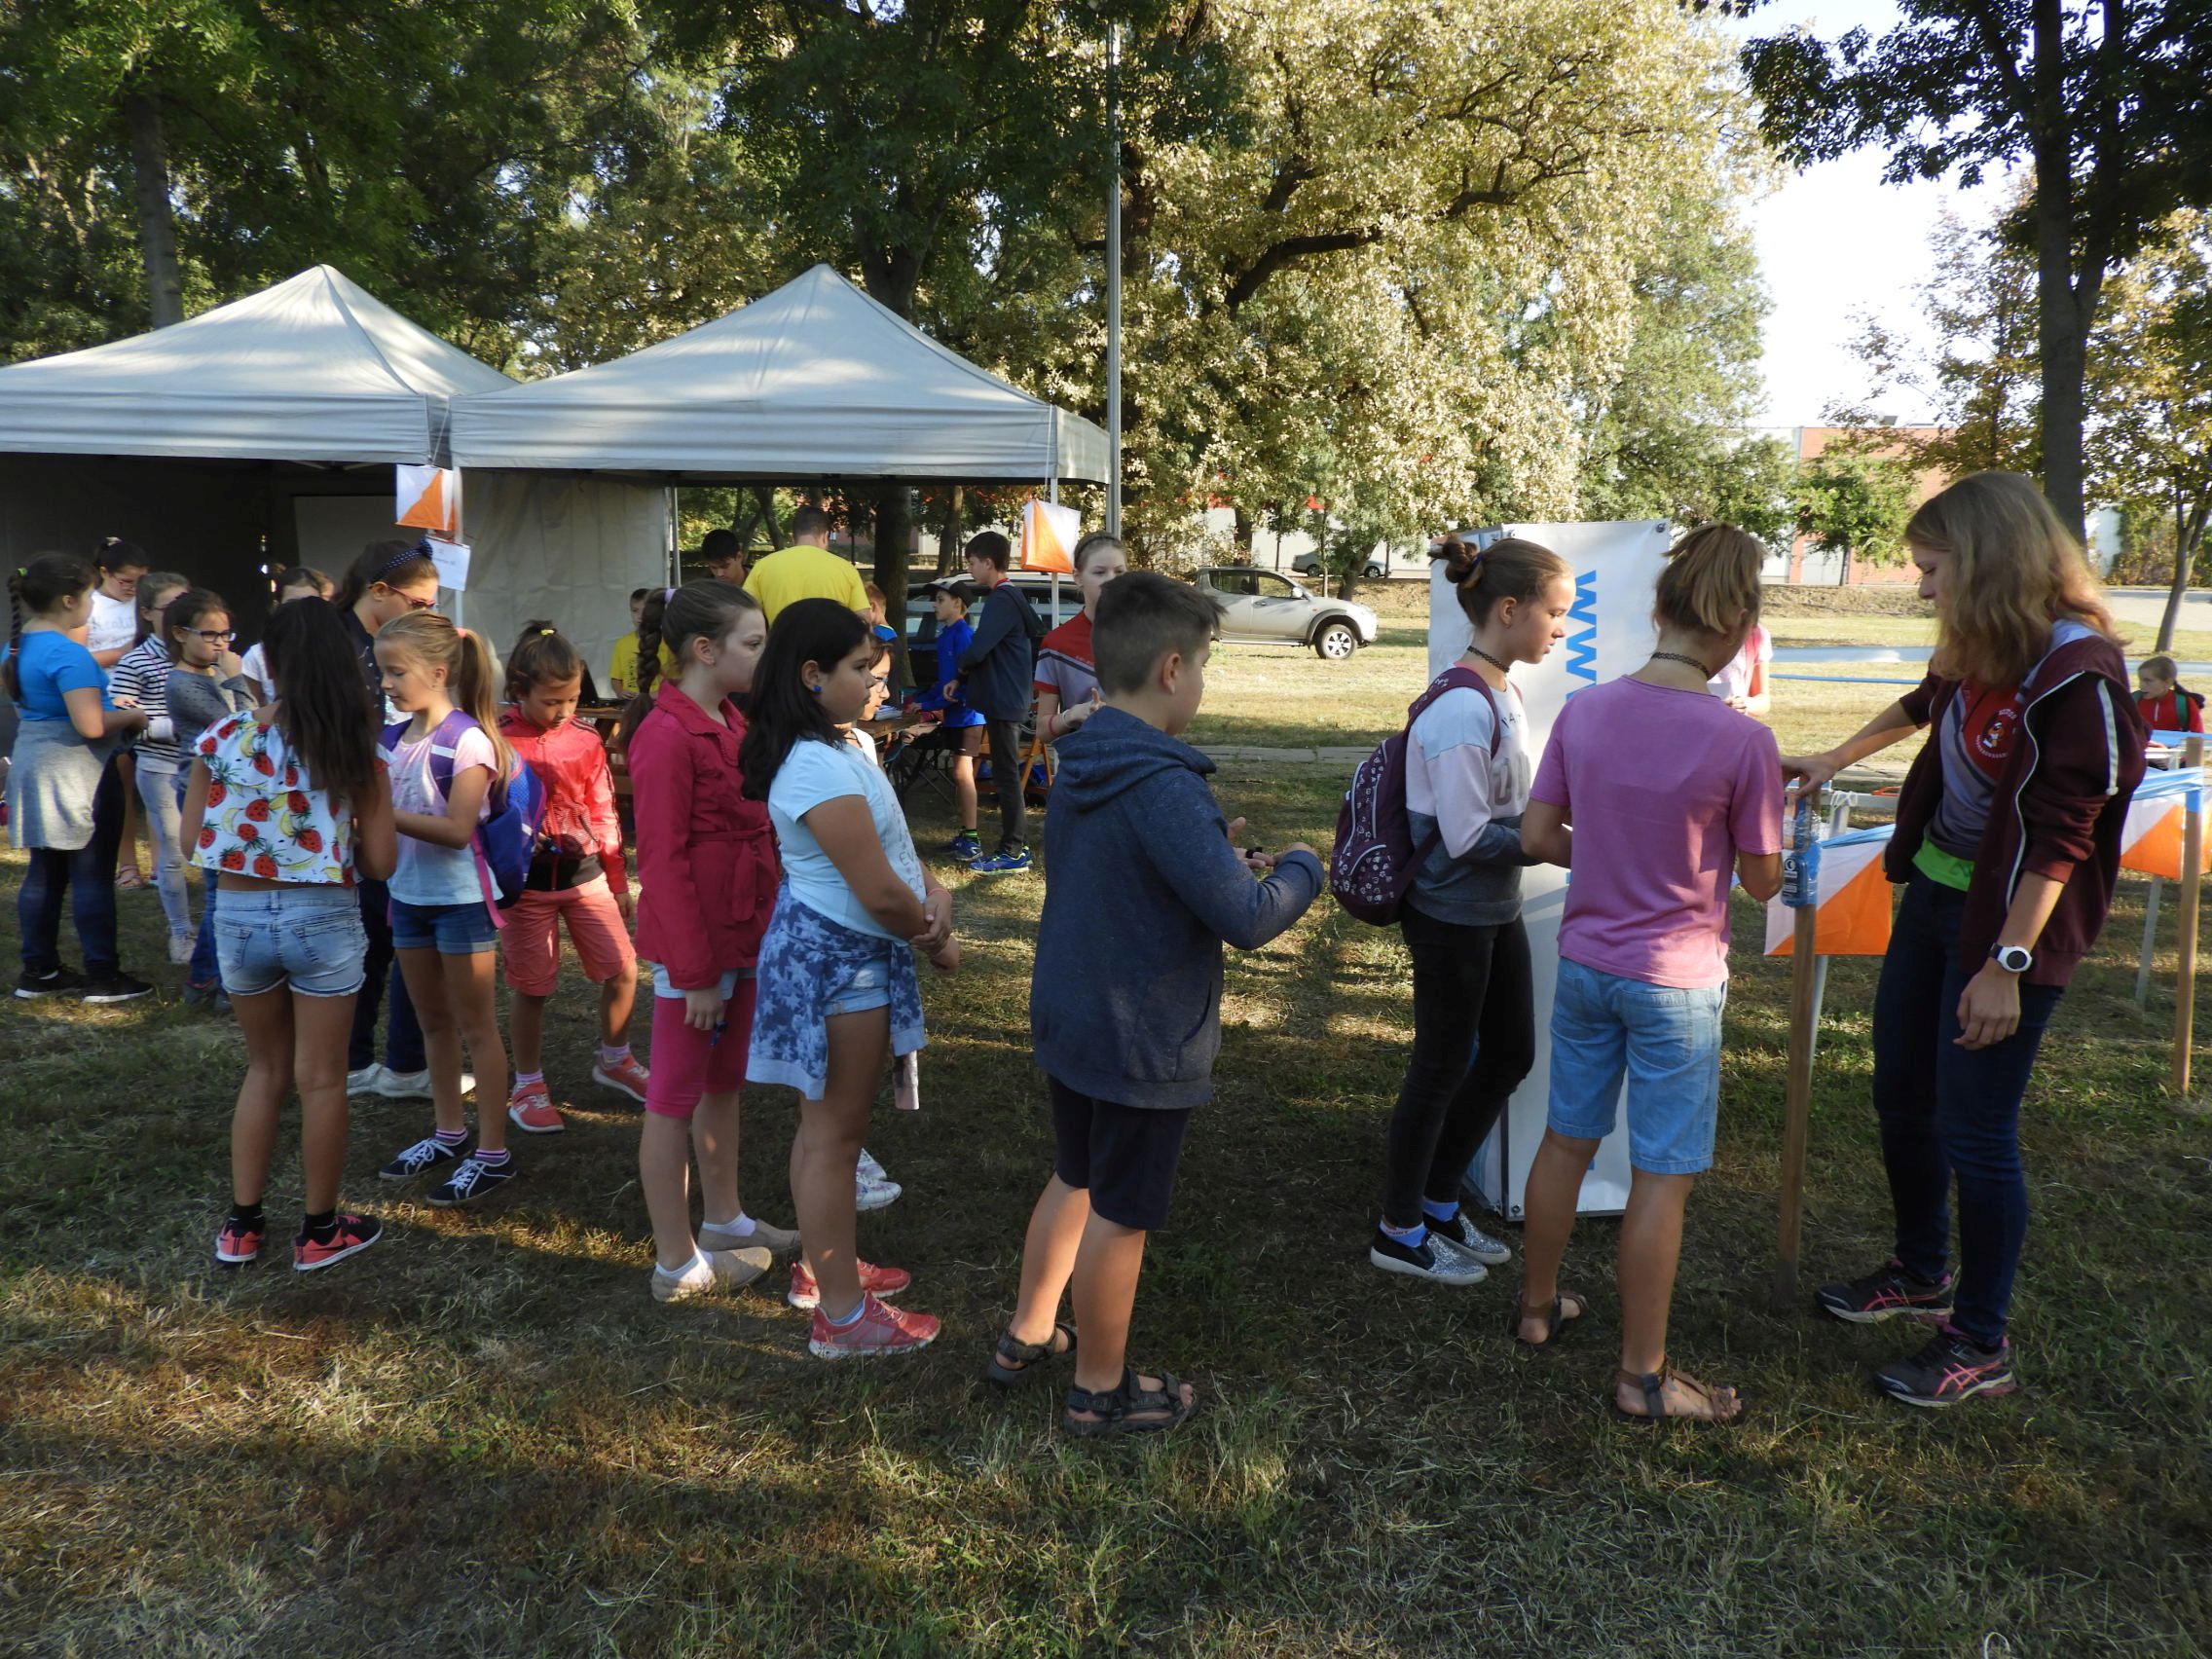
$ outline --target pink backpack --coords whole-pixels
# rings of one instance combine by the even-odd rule
[[[1437,698],[1452,689],[1466,687],[1480,690],[1496,718],[1495,697],[1475,671],[1456,665],[1435,681],[1410,708],[1405,728],[1382,742],[1358,767],[1343,799],[1329,869],[1331,891],[1343,908],[1355,918],[1375,926],[1396,924],[1405,896],[1436,843],[1437,833],[1414,843],[1406,802],[1406,764],[1411,726]]]

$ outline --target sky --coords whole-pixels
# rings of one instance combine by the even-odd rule
[[[1932,270],[1930,239],[1945,206],[1972,223],[1991,213],[2008,186],[1994,179],[1968,193],[1949,181],[1882,182],[1887,154],[1875,147],[1807,168],[1749,210],[1772,305],[1764,332],[1765,425],[1816,425],[1829,402],[1863,396],[1865,375],[1847,348],[1862,332],[1862,313],[1871,313],[1895,329],[1925,340],[1914,295]],[[1745,39],[1803,26],[1825,40],[1862,25],[1879,37],[1899,16],[1893,0],[1780,0],[1726,27]],[[1901,397],[1881,411],[1907,423],[1927,420],[1931,411]]]

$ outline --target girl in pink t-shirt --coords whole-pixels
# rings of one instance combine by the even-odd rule
[[[1769,729],[1710,694],[1707,683],[1739,650],[1756,620],[1763,548],[1732,525],[1696,530],[1674,548],[1654,595],[1658,644],[1642,670],[1573,697],[1553,728],[1522,826],[1528,853],[1573,868],[1560,932],[1547,1129],[1526,1185],[1526,1273],[1516,1336],[1543,1346],[1587,1305],[1557,1287],[1583,1176],[1613,1124],[1625,1075],[1633,1183],[1618,1244],[1623,1342],[1613,1408],[1639,1421],[1676,1416],[1729,1422],[1744,1409],[1734,1389],[1708,1385],[1668,1366],[1665,1342],[1686,1200],[1696,1176],[1711,1165],[1716,1120],[1731,873],[1760,901],[1781,886],[1782,776],[1776,743]]]

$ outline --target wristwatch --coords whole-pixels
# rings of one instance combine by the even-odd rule
[[[2024,975],[2034,964],[2034,954],[2024,946],[2000,944],[1992,946],[1990,957],[2002,970],[2014,975]]]

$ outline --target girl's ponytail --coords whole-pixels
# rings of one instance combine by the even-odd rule
[[[643,602],[638,628],[637,689],[626,706],[617,728],[615,748],[626,749],[640,722],[655,704],[656,682],[662,678],[661,653],[668,605],[676,589],[664,588],[652,590]]]
[[[449,674],[449,688],[455,705],[473,718],[492,741],[498,763],[496,775],[503,779],[512,771],[513,752],[500,733],[499,697],[502,682],[498,661],[481,632],[459,627],[455,632],[455,646]]]
[[[29,615],[43,616],[66,599],[90,590],[98,578],[91,563],[69,554],[46,554],[35,557],[10,579],[10,639],[5,668],[0,673],[12,701],[20,702],[21,692],[18,659],[23,629]]]

